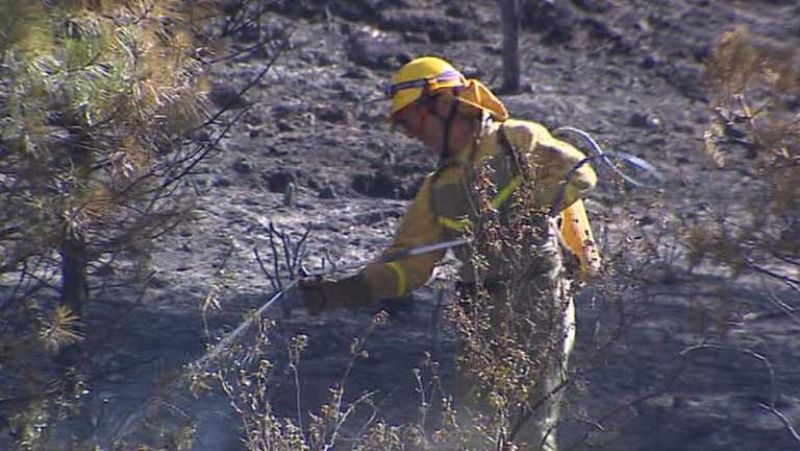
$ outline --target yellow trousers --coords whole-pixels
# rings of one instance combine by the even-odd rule
[[[490,336],[483,338],[488,342],[503,342],[492,335],[511,334],[517,347],[521,347],[533,364],[527,369],[534,390],[519,404],[528,411],[522,415],[518,406],[507,409],[509,415],[519,415],[507,422],[508,428],[505,433],[520,449],[557,451],[556,429],[567,382],[568,361],[574,345],[575,335],[575,309],[569,280],[566,276],[560,249],[554,234],[548,236],[537,244],[535,260],[515,283],[483,283],[489,295],[488,301],[494,306],[505,304],[506,308],[490,308],[492,328],[483,332]],[[477,417],[497,418],[498,412],[492,412],[476,379],[474,368],[462,368],[457,376],[454,393],[460,418],[466,428],[474,431]],[[464,449],[481,450],[496,447],[499,437],[484,435],[471,441]],[[502,359],[504,350],[498,347],[496,358]],[[461,352],[471,352],[463,342]],[[461,362],[469,362],[469,356],[464,356]]]

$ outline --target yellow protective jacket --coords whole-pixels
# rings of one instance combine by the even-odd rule
[[[463,236],[464,220],[475,219],[475,209],[471,205],[469,174],[487,159],[492,168],[492,178],[499,190],[492,203],[496,208],[502,205],[521,180],[512,168],[508,150],[509,144],[517,152],[530,154],[534,170],[535,199],[540,199],[545,204],[538,207],[549,208],[566,173],[586,156],[569,144],[552,137],[545,127],[535,122],[510,119],[504,122],[486,122],[472,145],[450,160],[443,162],[437,170],[426,177],[406,213],[390,247],[384,251],[384,255],[422,245],[435,243]],[[561,204],[565,206],[561,212],[561,232],[564,244],[579,259],[582,275],[590,274],[599,267],[600,260],[581,196],[595,186],[597,180],[594,172],[588,164],[578,169],[570,179]],[[444,255],[444,251],[437,251],[392,262],[374,262],[360,272],[370,291],[369,296],[372,301],[403,296],[429,279],[435,266]],[[496,268],[496,274],[502,273],[502,268]],[[462,274],[462,280],[469,272],[465,270]],[[503,135],[508,144],[503,144]]]

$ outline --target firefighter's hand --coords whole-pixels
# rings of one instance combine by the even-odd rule
[[[328,280],[318,279],[304,279],[299,282],[302,300],[308,312],[314,317],[326,309],[327,299],[327,295],[331,290],[331,285],[335,282]]]
[[[310,315],[317,315],[324,311],[339,309],[355,309],[371,305],[370,297],[368,293],[368,288],[360,274],[337,281],[325,279],[304,279],[299,282],[303,301]]]

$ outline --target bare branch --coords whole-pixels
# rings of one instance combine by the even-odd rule
[[[257,248],[254,248],[253,251],[254,253],[260,268],[262,272],[267,278],[270,282],[274,290],[278,290],[279,286],[274,278],[266,268],[261,257]]]
[[[272,253],[273,274],[276,280],[278,287],[282,287],[282,281],[280,275],[279,263],[280,259],[280,253],[278,252],[275,240],[275,235],[280,236],[280,235],[275,228],[273,223],[271,221],[269,224],[269,242]]]
[[[800,435],[789,419],[772,405],[768,405],[763,403],[759,403],[759,406],[776,416],[784,425],[784,426],[798,445],[800,445]]]
[[[776,272],[765,268],[757,264],[748,258],[746,262],[748,267],[756,272],[767,275],[771,277],[787,283],[794,284],[800,284],[800,279],[793,278],[789,276],[782,274]]]

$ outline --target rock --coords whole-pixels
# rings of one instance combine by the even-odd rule
[[[673,64],[670,68],[665,68],[659,71],[659,75],[663,77],[666,81],[686,97],[694,101],[706,102],[708,95],[705,87],[703,71],[701,67],[691,66],[684,64]]]
[[[303,181],[305,185],[309,188],[313,190],[318,190],[328,183],[321,183],[315,175],[309,174],[307,176]],[[317,171],[318,174],[318,168]]]
[[[280,102],[273,106],[271,109],[272,116],[281,119],[289,117],[295,115],[299,113],[302,107],[303,106],[298,103]]]
[[[432,42],[441,43],[468,40],[486,41],[483,31],[472,22],[434,14],[428,11],[392,10],[382,11],[379,25],[383,28],[389,30],[396,30],[406,32],[426,32]]]
[[[327,51],[310,51],[304,52],[299,56],[300,60],[312,65],[322,67],[329,66],[333,65],[335,61],[331,57]]]
[[[414,59],[414,55],[408,52],[402,51],[401,51],[396,54],[396,58],[397,60],[400,65],[404,65]]]
[[[214,83],[207,95],[209,100],[219,108],[236,109],[243,108],[249,104],[243,97],[239,95],[239,90],[230,84],[224,84]]]
[[[202,129],[192,134],[191,138],[193,142],[200,143],[209,143],[211,140],[211,135],[208,130]]]
[[[244,121],[247,125],[254,126],[263,124],[264,120],[263,116],[261,112],[257,110],[251,110],[246,113],[244,117]]]
[[[368,69],[361,67],[356,66],[347,68],[341,75],[344,78],[363,80],[373,78],[371,73]]]
[[[361,27],[361,28],[349,30],[349,35],[344,45],[347,56],[355,64],[381,70],[391,70],[400,66],[397,56],[399,45],[399,41],[387,37],[386,33],[371,27]]]
[[[639,219],[638,224],[641,226],[647,226],[655,224],[656,220],[651,216],[649,215],[645,215]]]
[[[643,58],[641,63],[641,67],[645,69],[652,69],[657,67],[661,62],[657,55],[651,53]]]
[[[367,196],[393,199],[406,198],[406,191],[402,185],[402,183],[396,176],[385,170],[381,170],[373,174],[358,174],[353,177],[351,186],[356,191]]]
[[[476,21],[478,17],[476,10],[471,6],[464,2],[455,2],[448,5],[445,9],[445,14],[451,17]]]
[[[523,0],[520,5],[521,26],[533,32],[543,34],[543,44],[550,45],[570,42],[573,38],[574,18],[575,14],[571,8],[562,2],[553,2],[538,0]]]
[[[221,176],[216,178],[212,184],[213,187],[222,187],[220,188],[230,187],[232,183],[231,183],[230,179],[229,179],[225,177]]]
[[[430,44],[431,41],[429,36],[427,33],[415,32],[407,32],[403,34],[403,38],[404,42],[409,43]]]
[[[258,29],[253,22],[240,28],[238,32],[235,36],[239,42],[249,43],[253,43],[258,42],[260,37]]]
[[[318,196],[323,199],[334,199],[338,197],[335,190],[333,186],[326,186],[322,188],[318,191]]]
[[[640,112],[634,112],[629,119],[628,124],[633,127],[650,129],[653,130],[661,128],[662,122],[660,118],[654,115]]]
[[[402,217],[402,212],[398,210],[380,210],[378,211],[372,211],[359,215],[354,216],[353,219],[356,222],[360,224],[370,225],[384,220],[388,217],[394,218],[398,218]]]
[[[250,174],[253,169],[253,163],[248,158],[243,157],[238,159],[233,163],[232,168],[236,173],[243,174]]]
[[[274,172],[266,174],[263,177],[267,185],[268,190],[271,192],[284,193],[287,189],[290,183],[295,185],[297,182],[297,177],[295,173],[284,169],[280,169]]]
[[[542,43],[545,45],[555,45],[567,43],[573,41],[574,35],[570,28],[566,27],[559,27],[548,31],[542,39]]]
[[[597,13],[601,14],[606,13],[613,9],[615,5],[612,1],[608,0],[572,0],[572,4],[579,9],[591,13]]]
[[[376,20],[381,9],[389,5],[396,7],[408,7],[408,2],[401,0],[396,0],[389,2],[382,0],[329,0],[325,1],[317,0],[310,1],[306,0],[293,0],[291,1],[280,1],[266,2],[267,10],[273,11],[283,15],[300,18],[304,20],[313,20],[326,19],[332,16],[337,16],[353,22],[372,22]]]
[[[295,17],[302,17],[306,19],[318,19],[324,17],[325,10],[321,5],[306,1],[278,1],[276,2],[266,2],[267,10],[269,10],[283,15]]]
[[[444,28],[434,27],[427,32],[432,42],[443,43],[466,40],[485,41],[486,39],[481,29],[469,23],[455,20],[450,20]]]
[[[590,38],[591,39],[596,41],[615,42],[621,41],[623,34],[604,21],[593,18],[587,18],[580,22],[582,27],[586,29]]]
[[[289,132],[295,130],[295,126],[289,122],[285,120],[280,120],[276,122],[276,126],[277,126],[279,132]]]
[[[704,63],[710,59],[713,55],[713,48],[708,43],[701,45],[696,45],[690,49],[695,62],[700,63]]]
[[[278,157],[287,155],[290,153],[286,150],[283,150],[273,145],[269,145],[264,148],[261,153],[265,156],[274,157]]]
[[[170,284],[168,280],[160,275],[152,275],[148,280],[148,284],[150,288],[159,289],[167,288]]]
[[[327,122],[341,124],[347,124],[351,122],[352,118],[352,114],[344,105],[340,104],[336,105],[323,105],[316,108],[314,113],[318,119]]]
[[[328,3],[328,9],[330,13],[344,18],[351,21],[361,22],[372,21],[376,20],[380,9],[385,2],[378,0],[334,0],[321,3]]]
[[[479,67],[475,65],[467,64],[460,68],[465,77],[470,78],[482,79],[484,76],[484,71]]]

